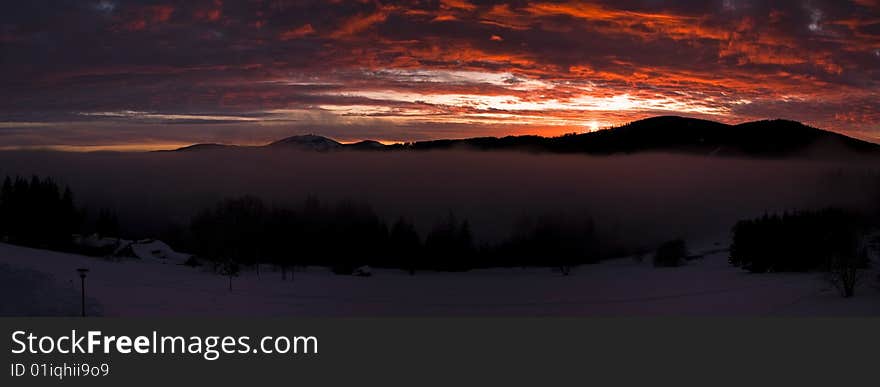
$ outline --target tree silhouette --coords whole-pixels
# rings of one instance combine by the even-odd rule
[[[828,275],[829,282],[838,289],[842,297],[849,298],[855,296],[855,290],[863,276],[863,271],[868,265],[870,261],[868,256],[867,247],[863,245],[858,236],[852,233],[838,233],[836,247],[831,254]]]
[[[330,267],[336,274],[350,274],[361,265],[404,269],[412,275],[418,270],[461,271],[482,267],[516,265],[554,267],[567,276],[575,265],[598,262],[602,258],[599,240],[593,221],[587,216],[553,215],[523,222],[506,241],[493,245],[484,244],[477,248],[470,221],[459,218],[451,212],[432,226],[423,242],[414,224],[407,219],[399,218],[390,226],[366,203],[346,200],[330,205],[311,195],[298,204],[269,207],[256,197],[246,196],[224,200],[192,217],[188,232],[177,230],[169,234],[200,257],[213,261],[217,271],[226,260],[244,265],[260,262],[271,263],[280,268],[282,281],[297,266],[316,265]]]
[[[298,221],[296,215],[293,211],[286,209],[274,209],[269,216],[266,228],[266,252],[267,258],[281,269],[281,279],[286,281],[288,271],[291,271],[291,280],[293,280],[294,271],[290,269],[295,267],[301,244],[304,242],[299,235],[301,235],[301,222]]]
[[[562,214],[548,214],[535,218],[523,218],[516,225],[511,239],[501,248],[503,256],[516,262],[521,266],[536,266],[555,267],[564,275],[569,275],[573,267],[578,264],[599,262],[599,243],[592,220],[588,217],[578,217]]]
[[[732,230],[733,236],[729,262],[751,272],[800,272],[812,270],[828,271],[831,267],[831,259],[835,256],[846,257],[854,255],[852,241],[862,233],[862,218],[856,214],[838,209],[825,209],[818,211],[806,211],[778,214],[766,214],[758,218],[738,221]]]
[[[221,263],[219,271],[220,274],[228,277],[228,289],[230,292],[233,290],[232,285],[232,281],[233,277],[237,277],[240,272],[240,268],[238,263],[232,260],[227,260]]]
[[[68,186],[60,190],[58,184],[51,179],[34,176],[29,180],[17,176],[14,180],[7,175],[0,190],[0,235],[10,242],[35,247],[58,249],[69,249],[72,245],[72,234],[77,232],[82,221],[82,214],[75,207],[73,195]]]
[[[199,253],[215,261],[229,261],[250,265],[257,263],[262,255],[265,238],[266,207],[259,198],[252,196],[245,196],[238,198],[226,200],[211,209],[205,210],[194,217],[191,223],[191,230],[195,247]]]
[[[459,222],[451,211],[445,219],[437,223],[426,237],[425,246],[426,254],[433,269],[447,271],[459,271],[471,268],[473,263],[471,259],[474,252],[473,239],[468,221]]]
[[[421,248],[421,244],[419,236],[413,224],[401,217],[392,225],[389,237],[389,253],[391,260],[388,264],[388,266],[403,268],[408,271],[410,275],[414,275],[419,266],[419,256]]]

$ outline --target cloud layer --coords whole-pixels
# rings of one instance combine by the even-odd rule
[[[731,122],[765,118],[788,118],[867,139],[880,139],[880,2],[873,0],[829,1],[812,0],[765,2],[750,0],[688,1],[627,0],[609,1],[309,1],[157,1],[111,0],[64,2],[35,0],[8,4],[0,18],[0,145],[5,147],[55,145],[160,146],[207,141],[257,143],[292,133],[313,132],[345,140],[368,138],[392,141],[445,137],[531,133],[548,135],[591,130],[658,114],[681,114]]]

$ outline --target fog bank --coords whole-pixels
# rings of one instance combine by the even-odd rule
[[[770,211],[838,206],[866,208],[873,207],[877,166],[851,162],[760,160],[653,154],[600,157],[493,152],[444,151],[426,152],[314,152],[246,150],[140,153],[74,153],[39,151],[0,151],[0,175],[46,175],[72,187],[79,204],[94,212],[103,207],[117,210],[125,231],[149,236],[171,223],[186,224],[195,212],[223,198],[252,193],[275,205],[299,202],[311,194],[326,202],[348,199],[366,201],[389,221],[401,215],[412,219],[423,233],[451,211],[469,220],[478,240],[490,243],[508,235],[514,222],[524,217],[558,213],[591,215],[602,232],[639,245],[677,236],[699,239],[723,237],[736,220]]]

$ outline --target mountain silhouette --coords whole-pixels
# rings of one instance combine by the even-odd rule
[[[289,137],[266,145],[250,148],[289,148],[318,151],[349,150],[370,151],[417,151],[451,149],[464,149],[488,151],[501,150],[547,153],[575,153],[597,155],[623,154],[646,152],[664,152],[705,155],[761,157],[772,158],[802,156],[835,156],[847,154],[863,154],[880,155],[880,145],[856,139],[840,134],[811,127],[798,122],[786,120],[765,120],[732,125],[706,120],[673,116],[660,116],[633,122],[622,126],[588,133],[567,135],[556,137],[543,137],[534,135],[435,140],[386,145],[370,140],[347,144],[317,135],[301,135]],[[217,144],[197,144],[175,150],[178,151],[213,150],[234,147]]]
[[[176,149],[175,151],[200,151],[213,150],[238,147],[234,145],[229,145],[214,143],[203,143],[201,144],[196,144]]]
[[[307,135],[301,135],[289,137],[276,141],[266,146],[275,148],[282,147],[293,147],[306,150],[327,151],[337,149],[342,147],[342,144],[334,140],[316,135],[311,134]]]
[[[387,147],[383,144],[374,140],[364,140],[359,142],[348,144],[343,144],[343,147],[351,149],[362,150],[382,150]]]

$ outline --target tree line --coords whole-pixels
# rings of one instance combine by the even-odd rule
[[[595,228],[591,220],[568,217],[544,217],[520,223],[508,239],[493,245],[477,245],[469,221],[450,213],[435,223],[425,235],[420,234],[413,222],[403,217],[388,222],[377,214],[369,204],[353,201],[325,203],[314,197],[309,197],[300,203],[290,206],[270,206],[255,196],[243,196],[222,201],[197,213],[192,219],[187,230],[179,230],[171,239],[188,250],[216,264],[219,270],[238,270],[230,266],[270,263],[281,267],[283,277],[295,266],[328,266],[338,273],[350,273],[362,265],[401,269],[413,273],[424,270],[441,271],[462,271],[476,268],[506,266],[544,266],[557,267],[566,275],[574,265],[598,262],[601,256]]]
[[[777,214],[766,214],[758,218],[741,220],[732,229],[733,239],[730,249],[729,263],[753,273],[774,272],[796,272],[819,271],[827,273],[829,281],[838,288],[845,297],[851,297],[864,269],[869,263],[867,245],[864,241],[869,222],[865,215],[836,208],[814,211],[800,211]]]
[[[388,221],[377,214],[369,204],[355,201],[324,202],[313,196],[290,206],[270,206],[254,195],[223,200],[198,212],[187,225],[171,227],[160,237],[176,249],[193,253],[216,264],[218,271],[237,272],[238,266],[265,263],[277,265],[285,277],[296,266],[328,266],[338,273],[350,273],[361,265],[402,269],[414,274],[418,271],[463,271],[475,268],[529,266],[556,267],[565,275],[576,265],[598,262],[603,257],[595,227],[590,217],[544,216],[519,222],[506,240],[491,245],[477,243],[469,221],[451,212],[433,224],[427,232],[421,234],[412,221],[404,217]],[[0,241],[34,247],[94,255],[107,254],[104,250],[94,250],[75,244],[73,236],[77,234],[116,238],[122,236],[121,222],[114,211],[104,208],[92,213],[76,205],[72,190],[50,178],[6,176],[0,189]]]
[[[766,214],[758,218],[742,220],[736,223],[732,230],[733,236],[730,255],[730,263],[752,272],[800,272],[816,270],[829,270],[833,256],[854,256],[858,254],[860,240],[865,228],[864,220],[860,215],[839,209],[830,208],[816,211],[800,211],[777,214]]]
[[[121,232],[118,217],[114,211],[104,208],[99,210],[91,217],[86,209],[77,206],[73,192],[69,186],[60,184],[51,178],[35,176],[29,178],[5,176],[0,191],[0,241],[26,246],[94,255],[96,252],[75,244],[73,238],[74,234],[96,234],[100,236],[119,237]]]
[[[521,219],[506,239],[493,244],[477,244],[468,220],[451,213],[437,221],[423,236],[411,220],[401,217],[389,222],[377,214],[369,204],[355,201],[323,202],[312,196],[294,205],[272,207],[254,195],[223,200],[198,212],[187,225],[160,236],[173,246],[215,263],[219,271],[234,275],[240,265],[277,264],[285,278],[297,266],[328,266],[338,273],[351,273],[361,265],[403,269],[413,274],[419,271],[459,271],[491,267],[552,267],[567,275],[577,265],[595,263],[612,255],[622,255],[598,231],[589,216],[550,215]],[[865,234],[872,221],[865,214],[831,208],[815,211],[794,211],[741,220],[733,226],[729,263],[751,272],[789,272],[822,271],[830,274],[843,293],[851,295],[862,269],[868,264]],[[114,211],[102,209],[90,220],[87,211],[76,206],[71,189],[49,178],[6,176],[0,188],[0,241],[41,248],[80,252],[71,240],[74,233],[94,233],[104,237],[120,237],[120,222]],[[655,266],[679,266],[689,256],[683,239],[664,243],[654,256]]]
[[[78,232],[82,223],[84,214],[75,207],[72,191],[66,186],[62,187],[50,178],[42,178],[35,176],[29,179],[21,177],[13,178],[6,176],[0,189],[0,236],[7,242],[34,247],[57,249],[69,248],[72,243],[72,234]]]

